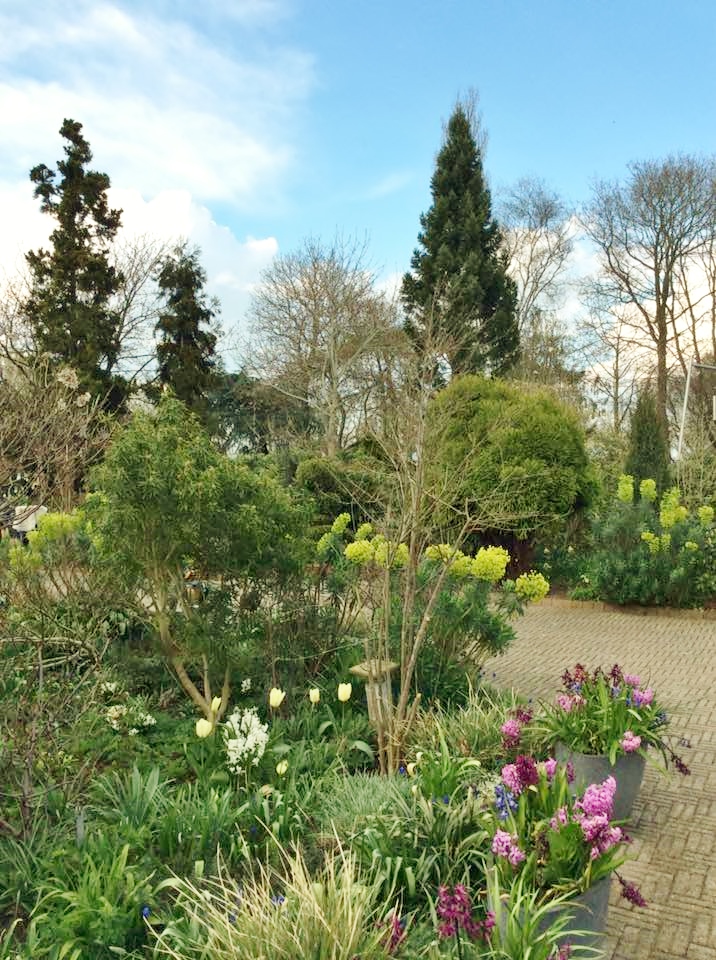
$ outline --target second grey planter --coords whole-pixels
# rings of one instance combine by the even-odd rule
[[[620,755],[613,766],[610,762],[608,756],[583,754],[571,751],[563,744],[558,744],[555,751],[556,759],[563,763],[572,762],[575,774],[574,789],[580,793],[591,783],[601,783],[610,775],[614,777],[617,785],[614,799],[613,820],[628,820],[641,785],[645,766],[645,758],[638,753]]]

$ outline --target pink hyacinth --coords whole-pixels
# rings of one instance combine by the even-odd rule
[[[513,844],[512,837],[507,831],[497,830],[492,842],[492,852],[499,856],[509,856],[510,850]]]
[[[526,859],[526,854],[515,844],[513,844],[508,854],[508,860],[512,866],[517,866],[518,864]]]
[[[576,802],[575,806],[587,816],[596,816],[605,815],[609,821],[612,815],[614,797],[616,789],[616,782],[613,776],[609,776],[602,784],[590,784],[586,789],[582,798]]]
[[[551,781],[556,773],[557,765],[558,765],[556,759],[552,758],[548,758],[544,763],[544,767],[547,778]]]
[[[502,780],[515,797],[519,796],[522,791],[522,783],[515,764],[507,764],[502,768],[501,775]]]
[[[571,696],[564,693],[559,693],[556,698],[558,706],[566,712],[571,712],[573,705],[573,700]]]
[[[508,719],[500,728],[505,740],[505,744],[508,748],[517,746],[520,740],[522,728],[520,722],[516,719]]]
[[[642,740],[640,736],[636,735],[631,731],[627,729],[621,741],[621,746],[624,751],[628,753],[634,752],[640,748]]]
[[[644,690],[633,690],[633,702],[636,707],[651,705],[654,697],[654,693],[653,689],[649,687]]]
[[[559,830],[560,827],[567,824],[568,818],[567,808],[563,806],[557,810],[556,814],[550,819],[550,825],[553,830]]]
[[[638,675],[626,674],[624,676],[624,682],[628,685],[634,687],[639,687],[641,683],[641,679]]]

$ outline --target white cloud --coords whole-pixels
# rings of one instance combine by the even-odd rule
[[[94,154],[93,167],[107,172],[112,180],[111,204],[123,208],[123,228],[128,235],[150,234],[165,239],[184,238],[200,246],[210,289],[222,300],[224,325],[229,329],[242,323],[252,288],[279,247],[274,236],[240,238],[229,224],[247,213],[271,223],[271,214],[281,209],[287,179],[294,174],[301,112],[314,84],[311,57],[273,42],[272,27],[287,14],[284,0],[207,0],[200,8],[191,0],[120,0],[100,2],[77,0],[71,7],[46,0],[28,5],[7,5],[0,13],[0,100],[3,104],[3,137],[0,143],[0,274],[12,275],[24,267],[24,252],[46,244],[54,221],[40,213],[27,174],[40,161],[53,168],[64,146],[57,132],[64,117],[80,120]],[[219,204],[225,224],[218,223],[210,209]]]

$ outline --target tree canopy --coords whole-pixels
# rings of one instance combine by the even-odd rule
[[[449,342],[448,358],[453,374],[488,371],[494,375],[503,374],[513,365],[519,355],[519,334],[516,313],[516,287],[508,275],[502,235],[492,212],[491,195],[484,175],[481,151],[477,143],[469,108],[459,102],[450,118],[431,182],[432,206],[420,219],[421,229],[411,263],[411,271],[403,278],[402,297],[407,317],[407,329],[419,344],[426,314],[433,314],[433,329],[440,330]]]

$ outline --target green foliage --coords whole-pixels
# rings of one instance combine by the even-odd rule
[[[77,373],[83,386],[94,395],[103,397],[109,392],[109,406],[118,407],[124,399],[124,386],[114,375],[119,356],[119,330],[121,319],[112,307],[111,300],[122,279],[110,262],[109,247],[120,226],[121,211],[108,208],[107,192],[111,182],[106,174],[87,169],[93,155],[82,133],[82,124],[65,118],[59,133],[66,142],[64,147],[65,159],[58,162],[56,172],[41,164],[31,169],[30,178],[35,185],[34,196],[41,200],[41,209],[56,220],[57,225],[51,234],[52,249],[28,252],[27,259],[31,275],[31,292],[24,308],[39,351],[48,353],[57,361],[70,365]]]
[[[581,426],[577,417],[547,390],[526,391],[524,387],[474,376],[463,376],[455,379],[436,396],[431,409],[430,468],[435,484],[443,474],[451,477],[452,505],[461,514],[467,508],[474,519],[475,529],[514,532],[523,538],[535,530],[565,519],[586,506],[592,496],[593,486]],[[445,508],[436,515],[436,522],[454,522]]]
[[[605,517],[595,522],[593,532],[594,549],[584,565],[580,595],[589,589],[589,595],[612,603],[683,607],[700,607],[716,596],[716,532],[709,516],[690,513],[681,503],[678,488],[665,492],[660,505],[643,497],[637,502],[632,502],[631,495],[626,496],[626,482],[621,480],[624,498],[617,497]]]
[[[320,877],[312,876],[300,855],[283,854],[281,871],[260,870],[257,877],[242,884],[240,888],[224,873],[214,882],[198,883],[179,879],[167,882],[176,899],[174,915],[158,938],[157,950],[161,954],[180,960],[197,960],[209,956],[214,960],[232,960],[237,957],[249,960],[349,960],[359,955],[362,960],[384,960],[386,936],[383,922],[387,908],[379,899],[377,889],[358,880],[354,856],[348,852],[340,851],[328,858]]]
[[[138,578],[147,578],[156,590],[168,587],[168,581],[183,573],[182,565],[189,560],[206,575],[222,574],[227,577],[262,576],[280,565],[290,565],[291,544],[296,534],[297,517],[285,492],[268,478],[259,476],[243,464],[220,455],[180,401],[165,397],[154,413],[136,413],[125,429],[117,433],[103,463],[93,474],[95,493],[86,506],[95,528],[98,547],[112,558],[118,570],[128,571]]]
[[[410,271],[403,279],[402,296],[408,319],[407,329],[419,344],[429,323],[435,333],[448,339],[448,354],[453,374],[486,371],[498,376],[507,371],[517,359],[519,351],[519,334],[516,315],[516,286],[507,274],[500,230],[492,215],[491,198],[484,174],[481,152],[477,145],[469,108],[459,102],[450,118],[431,182],[432,206],[420,219],[419,247],[413,254]]]
[[[209,300],[205,292],[206,274],[200,264],[198,248],[190,249],[185,243],[176,247],[161,265],[157,279],[159,291],[166,301],[155,328],[160,337],[156,349],[160,384],[171,388],[178,399],[194,412],[206,418],[207,394],[217,381],[216,335],[210,329],[218,309],[218,303]]]
[[[116,851],[100,837],[94,848],[83,853],[77,864],[72,864],[44,881],[41,897],[33,911],[27,940],[32,949],[32,956],[49,960],[109,960],[120,951],[131,951],[146,942],[146,929],[142,915],[142,907],[154,901],[153,876],[131,862],[129,844]]]
[[[315,515],[318,523],[329,524],[336,515],[348,512],[356,524],[379,513],[385,500],[386,486],[389,482],[385,465],[373,458],[364,455],[360,456],[326,457],[310,457],[301,461],[296,470],[294,481],[297,488],[310,494],[315,503]]]
[[[666,426],[658,415],[655,396],[651,390],[645,389],[640,393],[630,422],[629,445],[624,472],[634,477],[635,488],[638,492],[642,480],[649,478],[655,480],[658,494],[662,494],[670,486],[671,464]]]

